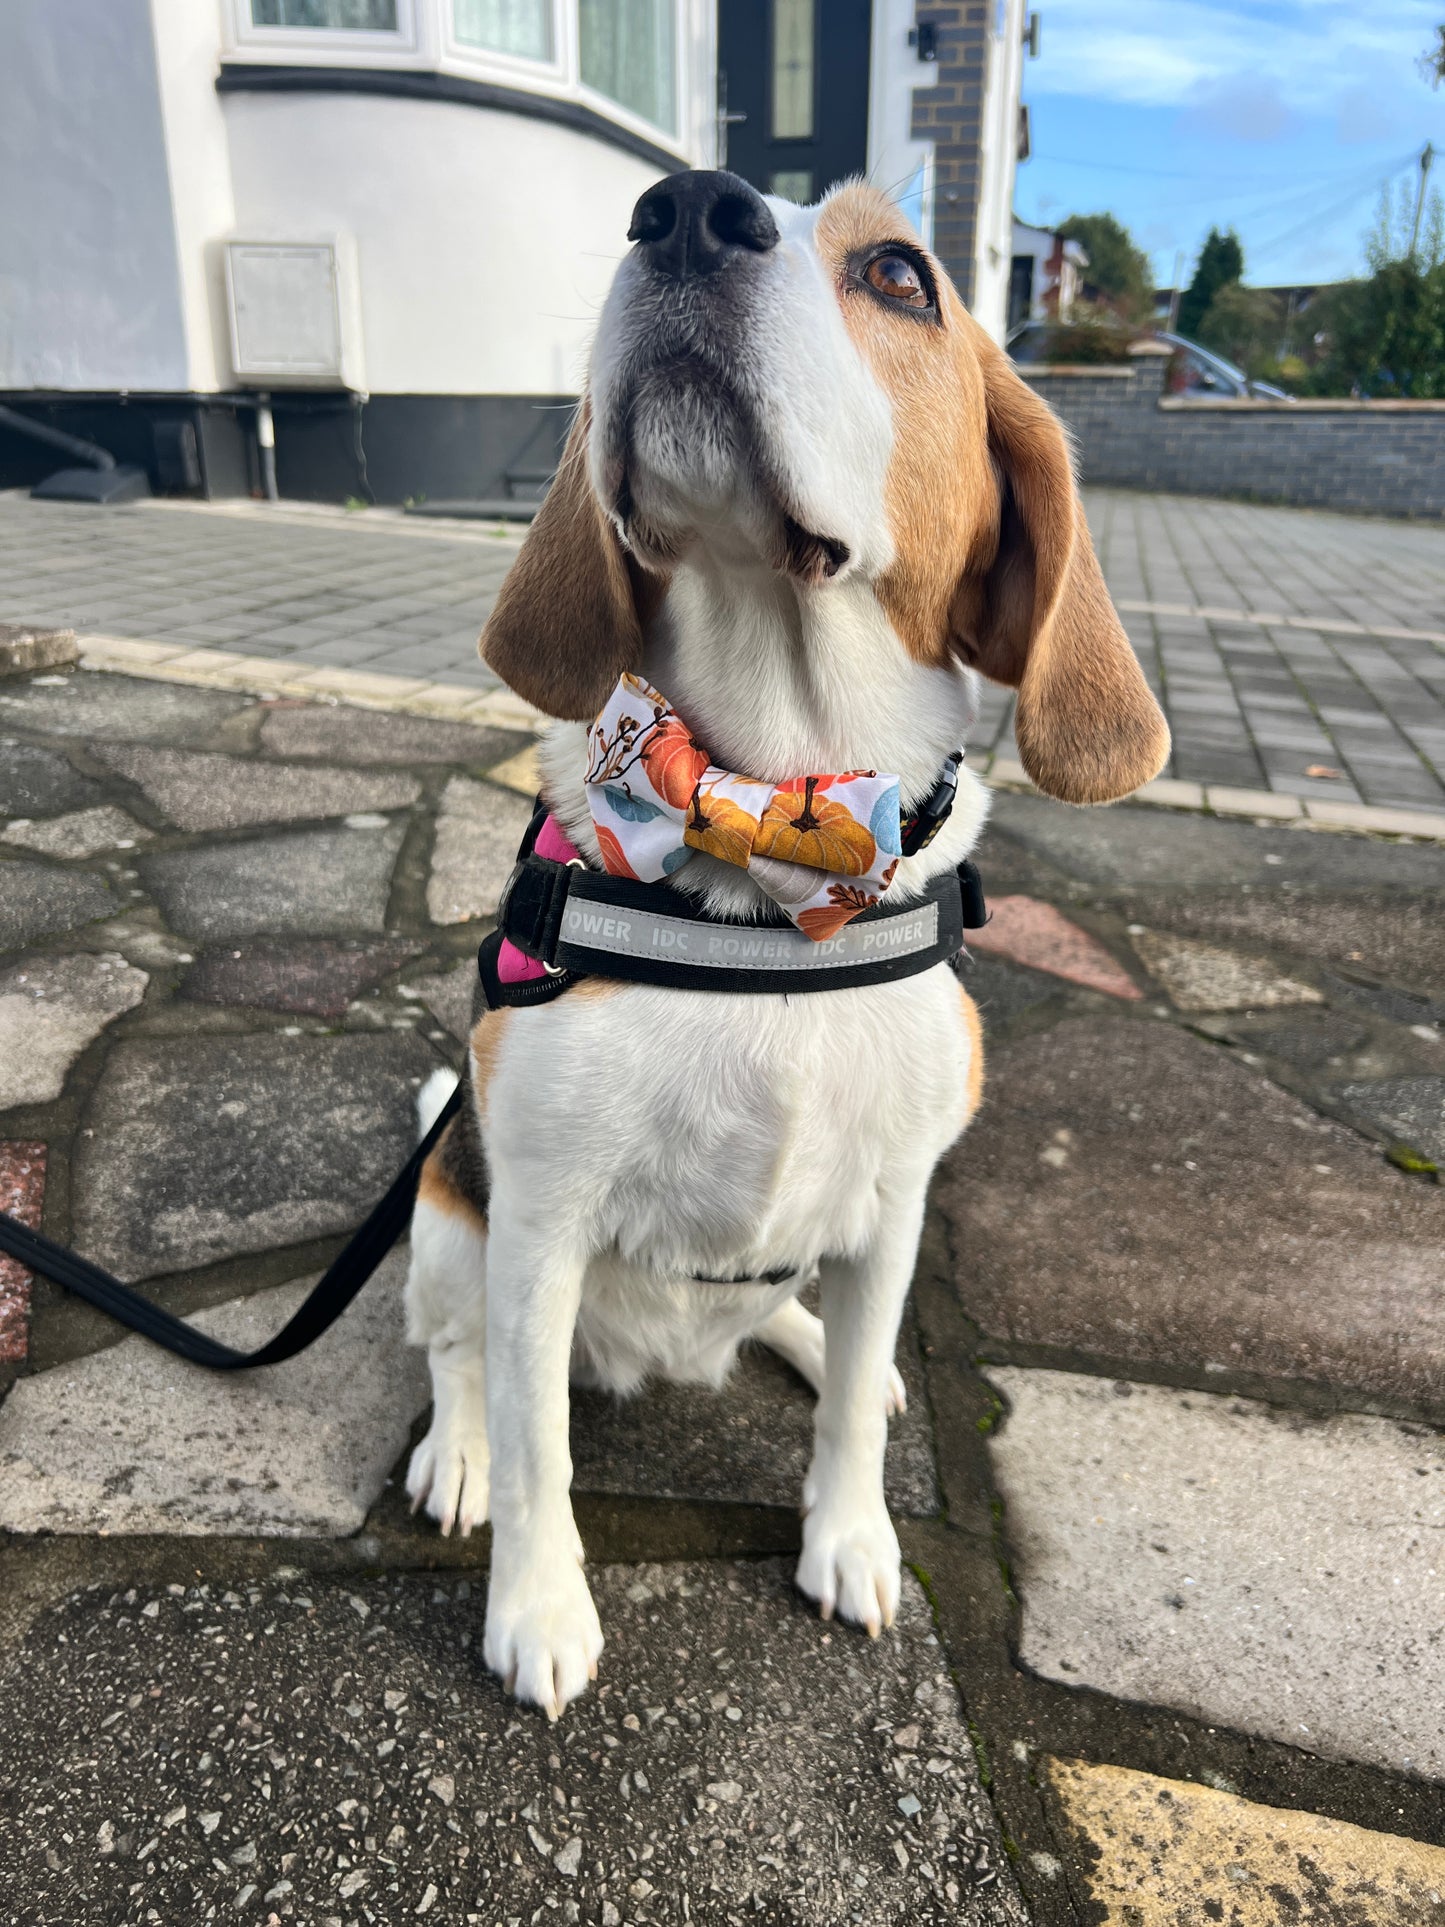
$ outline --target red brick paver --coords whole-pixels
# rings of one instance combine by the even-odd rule
[[[40,1227],[45,1171],[45,1146],[37,1141],[0,1141],[0,1208],[36,1231]],[[23,1362],[27,1352],[32,1274],[21,1267],[18,1262],[0,1254],[0,1363]]]
[[[991,919],[985,927],[967,934],[970,949],[986,952],[1123,999],[1139,1000],[1143,993],[1103,945],[1062,915],[1053,905],[1020,894],[990,899]]]

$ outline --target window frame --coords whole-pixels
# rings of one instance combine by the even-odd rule
[[[578,100],[644,137],[687,152],[687,138],[683,131],[686,70],[683,55],[685,39],[691,23],[691,10],[684,0],[667,0],[673,14],[673,87],[674,124],[669,128],[648,120],[609,95],[583,82],[580,70],[580,19],[576,0],[569,0],[565,10],[572,39],[572,78]]]
[[[413,63],[422,59],[417,0],[395,0],[397,21],[396,29],[370,30],[257,26],[252,19],[251,0],[226,0],[226,24],[231,51],[283,61],[288,56],[298,64],[317,64],[317,55],[344,56],[347,63],[364,62]]]
[[[574,76],[569,71],[568,46],[568,15],[575,16],[575,0],[547,0],[551,19],[552,58],[538,59],[464,42],[457,36],[454,0],[439,0],[439,69],[465,75],[493,77],[508,83],[533,84],[540,91],[566,93]],[[544,88],[538,83],[553,83]]]

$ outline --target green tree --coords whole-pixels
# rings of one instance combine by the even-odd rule
[[[1445,80],[1445,23],[1434,28],[1434,42],[1421,57],[1419,65],[1424,74],[1436,88]]]
[[[1083,279],[1087,288],[1094,290],[1096,300],[1127,321],[1146,319],[1152,305],[1152,276],[1149,258],[1134,242],[1127,228],[1110,213],[1072,214],[1057,230],[1064,238],[1079,241],[1090,260]]]
[[[1334,289],[1320,317],[1325,349],[1311,386],[1319,394],[1359,394],[1380,398],[1445,399],[1445,206],[1438,191],[1428,197],[1415,250],[1410,245],[1414,222],[1414,195],[1403,185],[1396,198],[1384,193],[1378,218],[1366,246],[1370,276]]]
[[[1280,297],[1265,290],[1245,288],[1238,280],[1225,283],[1214,296],[1198,327],[1197,338],[1202,344],[1241,366],[1255,379],[1270,379],[1275,373],[1284,347],[1285,327],[1284,305]]]
[[[1244,266],[1243,249],[1236,234],[1231,230],[1224,233],[1212,227],[1204,243],[1190,284],[1180,300],[1177,319],[1177,332],[1193,340],[1218,291],[1228,283],[1242,281]]]

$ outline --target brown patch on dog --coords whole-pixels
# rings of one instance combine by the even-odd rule
[[[516,693],[552,717],[589,721],[596,716],[623,671],[640,667],[643,626],[666,590],[662,580],[641,570],[625,549],[594,494],[586,467],[592,409],[585,396],[566,443],[558,473],[506,578],[479,641],[482,657]]]
[[[970,1055],[966,1088],[966,1122],[972,1121],[982,1102],[985,1079],[984,1043],[981,1020],[977,1005],[969,993],[960,984],[959,988],[965,1025],[970,1041]]]
[[[844,324],[892,404],[896,437],[884,495],[897,558],[877,584],[878,599],[904,646],[919,661],[942,664],[953,650],[985,676],[1019,690],[1016,735],[1023,764],[1042,791],[1077,804],[1113,801],[1156,775],[1168,756],[1169,734],[1105,589],[1076,489],[1067,443],[1058,420],[967,313],[941,267],[927,255],[889,200],[872,189],[852,184],[831,197],[817,219],[817,246],[836,274]],[[850,264],[889,241],[905,242],[928,258],[937,291],[937,321],[889,305],[857,285]]]
[[[568,992],[569,998],[594,1001],[621,991],[625,987],[620,980],[597,976],[589,976],[576,981]]]
[[[844,320],[852,340],[893,406],[894,443],[885,486],[885,507],[897,557],[876,585],[878,598],[905,648],[917,661],[942,665],[950,653],[950,609],[959,580],[986,527],[997,496],[989,462],[983,380],[970,337],[978,331],[949,282],[892,202],[877,189],[852,183],[829,198],[819,216],[815,244],[836,275]],[[907,311],[896,312],[850,278],[850,264],[890,240],[904,243],[930,260],[940,303],[937,323]]]
[[[477,1113],[482,1119],[486,1118],[489,1086],[495,1071],[498,1056],[509,1026],[511,1009],[504,1007],[484,1014],[471,1031],[469,1043],[470,1065],[473,1099]]]
[[[457,1182],[455,1174],[461,1148],[457,1140],[457,1122],[454,1118],[423,1165],[418,1184],[417,1200],[448,1216],[463,1218],[482,1234],[486,1233],[485,1196],[479,1206]]]

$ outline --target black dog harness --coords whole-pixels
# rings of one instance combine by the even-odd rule
[[[970,860],[930,880],[913,902],[897,907],[876,906],[854,918],[834,936],[815,942],[778,914],[744,920],[715,916],[670,882],[644,883],[537,855],[534,846],[549,812],[540,799],[499,905],[497,927],[480,947],[477,966],[488,1008],[544,1005],[588,977],[737,994],[787,994],[866,986],[900,980],[952,959],[963,947],[966,931],[983,926],[987,916],[979,870]],[[955,800],[961,752],[953,754],[931,796],[900,823],[902,854],[911,857],[928,846],[946,821]],[[499,974],[502,949],[508,943],[543,967],[545,975],[505,982]]]

